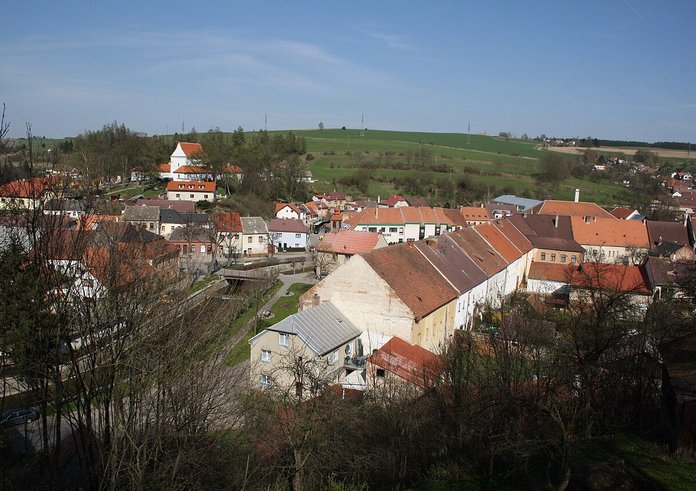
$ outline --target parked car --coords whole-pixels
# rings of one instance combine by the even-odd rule
[[[0,420],[0,427],[8,427],[20,424],[29,423],[38,419],[39,417],[37,411],[32,408],[21,409],[17,408],[5,412]]]

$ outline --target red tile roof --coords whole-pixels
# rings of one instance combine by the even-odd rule
[[[489,213],[487,209],[483,207],[467,207],[461,206],[459,208],[459,212],[466,220],[470,221],[481,222],[485,222],[489,221],[490,217]]]
[[[441,358],[427,349],[409,343],[397,337],[392,337],[387,343],[373,353],[369,358],[370,363],[422,388],[428,388],[433,386],[443,372],[444,364]]]
[[[295,205],[291,203],[276,203],[275,206],[275,212],[276,214],[280,211],[286,207],[290,208],[293,211],[300,217],[302,213],[299,208]]]
[[[499,254],[510,264],[520,258],[523,254],[502,234],[500,230],[490,224],[480,224],[474,227],[474,230],[486,240],[493,248]]]
[[[316,249],[321,252],[336,253],[350,256],[356,254],[365,253],[374,249],[378,242],[380,234],[376,232],[365,232],[342,229],[337,232],[326,233]]]
[[[352,226],[372,224],[390,224],[423,223],[446,224],[452,226],[457,225],[445,212],[444,208],[416,207],[402,207],[398,208],[369,208],[355,214],[351,219]]]
[[[50,190],[53,183],[51,178],[38,178],[24,179],[10,182],[0,186],[0,197],[23,198],[30,198],[37,199],[45,192]]]
[[[487,243],[473,228],[462,229],[450,234],[449,237],[455,241],[459,247],[463,249],[475,263],[479,267],[490,277],[491,277],[507,267],[507,263],[504,258]]]
[[[377,274],[384,280],[413,313],[416,322],[458,297],[458,293],[418,251],[412,243],[404,243],[371,251],[362,255],[364,259]]]
[[[631,208],[623,207],[615,207],[610,213],[615,217],[619,219],[623,219],[624,220],[633,213],[635,212],[635,210]]]
[[[571,216],[571,223],[573,234],[575,241],[582,245],[629,247],[644,248],[648,249],[650,246],[646,225],[641,221],[623,220],[617,220],[614,216],[610,219],[600,218],[586,220],[580,216]]]
[[[214,221],[218,232],[223,232],[242,233],[242,227],[239,212],[219,212],[214,215]]]
[[[533,212],[544,215],[574,216],[585,217],[583,216],[617,219],[613,215],[594,203],[590,202],[580,202],[556,200],[546,200],[541,204],[533,208]]]
[[[222,168],[222,172],[224,173],[231,174],[241,174],[244,172],[242,168],[236,165],[227,165]]]
[[[199,192],[214,192],[216,189],[216,183],[212,182],[202,181],[170,181],[167,185],[167,191],[176,191]]]
[[[572,274],[571,286],[578,288],[596,288],[613,291],[620,292],[642,294],[652,294],[651,290],[648,285],[645,277],[641,268],[637,266],[629,266],[618,264],[590,263],[583,263],[581,267]]]
[[[530,240],[507,218],[505,219],[500,219],[493,222],[493,225],[499,229],[507,239],[511,241],[515,246],[519,250],[524,254],[532,250],[534,247]]]
[[[173,172],[176,174],[209,174],[212,172],[210,168],[204,166],[188,165],[183,165],[178,168]]]
[[[202,145],[198,143],[180,142],[179,143],[185,155],[190,158],[193,154],[203,155],[203,150]]]
[[[390,206],[388,207],[393,207],[399,202],[403,202],[408,203],[408,201],[403,197],[398,195],[395,195],[391,196],[387,199],[381,202],[380,204]]]
[[[565,264],[533,261],[530,266],[528,277],[529,280],[537,280],[561,282],[570,284],[573,273],[577,268],[577,266]]]

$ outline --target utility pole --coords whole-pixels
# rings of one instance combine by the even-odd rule
[[[467,140],[466,144],[469,145],[470,143],[470,122],[468,122],[467,133]]]
[[[365,129],[364,122],[364,113],[362,113],[361,120],[361,125],[360,136],[363,137],[364,135],[364,127]]]

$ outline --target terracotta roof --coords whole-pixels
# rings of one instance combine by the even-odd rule
[[[198,192],[215,192],[216,188],[216,182],[200,181],[170,181],[167,185],[167,191],[175,191]]]
[[[244,172],[242,168],[236,165],[227,165],[222,168],[222,172],[224,173],[233,174],[241,174]]]
[[[657,245],[663,241],[667,241],[675,243],[681,246],[690,244],[689,235],[687,227],[683,221],[677,222],[655,221],[646,221],[646,225],[650,244],[651,247]]]
[[[434,385],[444,370],[444,364],[441,358],[427,349],[409,343],[397,337],[393,337],[369,357],[370,363],[422,388],[428,388]]]
[[[89,215],[84,215],[79,218],[76,224],[76,229],[82,229],[93,230],[97,228],[101,223],[105,221],[112,222],[119,222],[123,218],[119,215],[91,215],[87,214]]]
[[[240,216],[238,212],[219,212],[213,216],[217,231],[220,232],[242,233],[242,228]]]
[[[476,264],[480,268],[490,277],[491,277],[507,267],[507,263],[504,258],[499,255],[472,227],[454,232],[448,235],[459,247],[463,249],[467,254]]]
[[[183,165],[178,168],[173,172],[176,174],[209,174],[212,172],[210,168],[204,166],[188,165]]]
[[[429,206],[429,204],[426,200],[418,198],[410,197],[406,196],[404,197],[410,206],[417,207],[425,207]]]
[[[371,251],[362,255],[364,259],[369,265],[392,289],[396,294],[409,308],[417,321],[456,298],[459,294],[418,251],[412,243],[404,243]]]
[[[534,213],[545,215],[576,216],[582,217],[586,216],[591,217],[598,217],[616,219],[613,215],[594,203],[590,202],[580,202],[556,200],[546,200],[540,205],[533,208]]]
[[[577,266],[566,264],[533,261],[530,266],[529,272],[527,278],[531,280],[556,281],[554,282],[570,283],[573,273],[577,268]]]
[[[171,168],[171,166],[169,162],[165,162],[167,163],[163,163],[157,164],[156,168],[161,172],[170,172]]]
[[[399,195],[393,195],[388,198],[380,203],[382,205],[386,205],[390,207],[394,207],[397,203],[402,201],[408,204],[408,201],[403,197]]]
[[[49,178],[37,178],[25,179],[10,182],[0,186],[0,197],[25,198],[30,198],[37,199],[45,192],[50,190],[54,181]]]
[[[623,207],[615,207],[610,213],[615,217],[619,219],[623,219],[624,220],[633,213],[635,212],[635,210],[631,208]]]
[[[354,226],[372,224],[388,224],[423,223],[446,224],[451,226],[458,225],[446,214],[444,209],[440,208],[420,207],[403,207],[399,208],[370,208],[357,213],[350,221]]]
[[[280,211],[286,207],[287,207],[294,211],[299,217],[302,213],[301,210],[295,205],[291,203],[276,203],[275,206],[275,212],[276,214]]]
[[[641,267],[635,266],[630,266],[619,264],[589,263],[583,263],[579,269],[573,272],[571,283],[572,286],[578,288],[597,288],[619,292],[642,294],[650,294],[651,292]]]
[[[281,219],[275,218],[270,220],[268,227],[269,232],[283,232],[300,233],[309,234],[309,228],[305,225],[303,221],[296,219]]]
[[[584,253],[585,249],[581,245],[577,243],[573,236],[570,217],[564,216],[540,215],[514,215],[507,220],[523,232],[532,245],[537,248],[573,252]]]
[[[514,225],[508,218],[496,220],[491,223],[501,231],[506,238],[513,243],[514,246],[524,254],[532,250],[534,247],[530,240],[518,229]]]
[[[485,222],[491,218],[487,209],[483,207],[467,207],[461,206],[459,209],[459,213],[467,220],[472,221]]]
[[[480,224],[474,227],[474,230],[480,235],[510,264],[520,258],[523,254],[502,234],[500,230],[490,224]]]
[[[178,142],[185,155],[190,158],[193,154],[203,154],[203,149],[200,143]]]
[[[617,220],[614,216],[610,219],[601,218],[586,220],[580,216],[573,216],[571,219],[571,224],[575,241],[583,245],[600,245],[624,247],[650,248],[650,243],[648,237],[647,228],[642,221],[635,221]]]
[[[415,246],[432,264],[453,286],[460,294],[466,292],[485,281],[487,277],[483,271],[448,235],[415,242]]]
[[[337,232],[326,233],[317,247],[317,251],[349,255],[358,254],[368,252],[374,249],[378,242],[380,234],[376,232],[365,232],[342,229]]]

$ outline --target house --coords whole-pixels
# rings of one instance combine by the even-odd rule
[[[518,197],[514,195],[502,195],[490,201],[490,204],[497,205],[511,205],[515,207],[517,212],[526,212],[542,203],[541,201],[533,199]]]
[[[264,256],[268,254],[269,242],[269,232],[265,221],[260,217],[240,217],[242,231],[241,254],[248,256]]]
[[[534,248],[531,255],[531,261],[540,262],[547,262],[565,264],[578,264],[583,260],[586,250],[574,240],[570,217],[566,216],[534,215],[516,215],[509,218],[508,222],[525,235]]]
[[[467,226],[464,218],[455,210],[448,210],[441,208],[430,208],[403,207],[399,208],[381,208],[367,209],[357,213],[347,221],[354,231],[380,232],[389,244],[414,241],[432,236],[436,236]]]
[[[335,191],[327,194],[317,194],[312,197],[312,201],[316,202],[321,201],[325,203],[328,208],[333,208],[337,207],[342,211],[345,207],[346,201],[350,201],[350,197]]]
[[[346,262],[349,258],[356,254],[364,253],[387,246],[388,244],[382,235],[376,232],[363,232],[345,229],[339,229],[325,234],[317,246],[316,273],[317,277],[327,274]]]
[[[487,275],[465,251],[449,236],[445,236],[414,242],[416,248],[432,266],[458,293],[455,310],[454,325],[455,329],[471,329],[474,318],[486,304],[487,286]]]
[[[582,246],[586,251],[584,260],[592,262],[634,264],[638,264],[647,255],[650,245],[646,225],[641,221],[635,221],[619,220],[612,216],[610,219],[597,217],[579,216],[570,216],[574,240]]]
[[[217,235],[217,243],[223,256],[227,258],[237,257],[241,253],[242,245],[242,223],[238,212],[218,212],[213,215],[213,220]]]
[[[296,205],[291,203],[275,203],[275,217],[281,219],[292,219],[301,220],[306,222],[307,214],[303,209]]]
[[[669,257],[680,249],[685,246],[692,248],[694,244],[693,234],[693,230],[690,217],[686,215],[683,221],[678,222],[656,221],[649,220],[645,222],[648,234],[650,246],[649,255]]]
[[[202,201],[207,201],[213,203],[216,201],[216,183],[205,181],[172,181],[167,184],[167,200],[182,200],[195,202]]]
[[[204,228],[209,228],[209,215],[202,213],[181,213],[173,209],[168,208],[166,209],[160,209],[159,234],[168,239],[174,230],[178,228],[188,226]]]
[[[10,182],[0,186],[0,210],[7,209],[15,210],[20,209],[34,210],[38,208],[48,201],[57,197],[54,191],[54,186],[55,182],[52,178],[38,177],[37,178],[23,179]]]
[[[573,273],[577,269],[577,265],[541,262],[533,262],[530,267],[527,279],[527,292],[548,295],[568,295],[570,290],[570,285]]]
[[[362,332],[334,304],[327,302],[289,316],[258,334],[250,339],[251,357],[250,375],[252,387],[271,388],[301,396],[303,391],[310,389],[309,385],[312,380],[328,384],[335,383],[346,379],[355,371],[364,384],[364,351],[359,337]],[[300,359],[309,372],[303,380],[292,368]]]
[[[643,220],[645,217],[636,210],[632,208],[626,207],[615,207],[610,213],[614,216],[619,219],[626,220]]]
[[[160,232],[160,208],[152,206],[130,206],[125,209],[123,213],[123,221],[157,234]]]
[[[648,257],[643,267],[647,278],[647,282],[652,291],[653,298],[660,299],[664,296],[666,298],[683,298],[688,296],[680,283],[680,278],[687,279],[693,275],[693,251],[691,260],[678,260],[677,258],[661,257],[652,256]]]
[[[396,385],[401,385],[405,384],[420,389],[428,389],[434,386],[439,380],[445,368],[445,363],[439,356],[417,345],[413,345],[397,337],[393,337],[381,347],[373,352],[368,359],[367,368],[367,387],[378,389],[386,387],[392,388]]]
[[[194,213],[196,210],[195,202],[189,201],[154,199],[149,199],[141,198],[136,200],[135,206],[155,206],[161,209],[173,209],[180,213]]]
[[[404,197],[397,195],[393,195],[383,201],[378,200],[378,206],[381,208],[393,208],[406,207],[410,206],[408,202]]]
[[[598,205],[592,202],[569,201],[557,200],[547,200],[529,210],[530,213],[545,215],[552,215],[576,217],[581,217],[585,219],[603,218],[617,220],[615,216],[605,210]]]
[[[217,250],[217,244],[215,240],[215,232],[209,228],[187,225],[176,228],[170,235],[169,242],[177,247],[182,258],[188,258],[200,261],[212,257],[213,253]]]
[[[43,213],[47,215],[55,215],[66,216],[72,218],[78,218],[85,215],[88,206],[85,200],[71,199],[51,199],[46,202],[43,207]]]
[[[137,167],[133,167],[131,170],[130,179],[131,182],[140,182],[146,180],[147,176],[146,174],[141,168]]]
[[[460,206],[458,210],[459,212],[466,221],[466,223],[470,226],[488,222],[491,218],[488,209],[484,207],[476,207],[472,206],[470,207]]]
[[[160,164],[158,167],[161,179],[184,180],[205,180],[212,177],[206,169],[198,165],[197,157],[203,156],[204,152],[202,147],[199,143],[179,142],[171,155],[169,163]]]
[[[269,221],[268,228],[270,245],[279,250],[288,251],[305,251],[309,241],[309,229],[302,220],[296,219],[282,219],[276,218]]]
[[[652,291],[647,281],[647,275],[641,267],[621,264],[591,263],[585,262],[572,273],[570,299],[571,303],[591,303],[595,290],[603,291],[610,295],[618,294],[625,297],[631,307],[637,309],[630,313],[640,316],[644,314],[652,297]]]
[[[354,256],[305,293],[300,299],[300,310],[332,301],[363,333],[361,338],[368,351],[379,348],[392,336],[397,336],[434,351],[443,346],[455,328],[456,301],[459,295],[451,284],[437,272],[426,258],[419,252],[414,243],[404,243],[371,251],[363,254]]]

